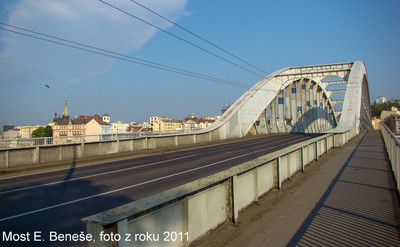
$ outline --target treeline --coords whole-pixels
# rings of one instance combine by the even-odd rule
[[[53,135],[52,127],[51,126],[47,126],[44,128],[45,127],[40,127],[32,132],[32,136],[33,138],[46,137],[52,137]]]
[[[393,101],[383,103],[383,104],[376,103],[376,102],[371,105],[371,111],[372,117],[380,117],[381,114],[383,110],[390,111],[391,111],[392,106],[393,106],[399,109],[400,107],[400,101],[398,100],[391,100]]]

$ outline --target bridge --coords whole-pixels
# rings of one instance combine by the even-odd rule
[[[373,167],[374,159],[383,160],[386,174],[393,174],[397,182],[399,174],[399,143],[383,124],[379,133],[371,131],[368,81],[365,64],[359,61],[355,62],[287,68],[272,73],[252,87],[229,108],[216,124],[205,130],[186,134],[92,143],[78,143],[0,150],[0,166],[4,175],[0,179],[0,227],[3,233],[1,246],[69,246],[182,246],[195,245],[203,235],[228,221],[240,227],[240,212],[267,195],[281,190],[292,180],[322,161],[336,163],[340,153],[352,148],[371,148],[371,170],[378,174],[381,168]],[[315,232],[309,227],[321,223],[310,219],[314,224],[299,224],[290,243],[294,244],[309,241]],[[395,215],[392,222],[386,222],[386,218],[375,219],[374,224],[381,224],[393,230],[385,240],[387,244],[398,242],[399,216]],[[388,211],[398,212],[398,203],[393,203],[399,190],[398,186],[382,187],[383,191],[393,193],[381,199],[391,205]],[[350,159],[346,166],[330,173],[336,183],[347,167]],[[322,194],[321,206],[329,195]],[[384,156],[375,157],[374,151],[378,151]],[[334,96],[344,93],[344,98],[340,99]],[[320,207],[313,211],[315,217],[319,212]],[[326,186],[332,190],[337,183]],[[386,146],[388,158],[382,150]],[[348,184],[361,183],[351,180]],[[378,185],[366,185],[370,188]]]

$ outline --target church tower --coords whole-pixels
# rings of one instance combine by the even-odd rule
[[[65,97],[64,104],[64,108],[62,113],[62,117],[69,117],[70,114],[69,113],[67,106],[67,101]]]

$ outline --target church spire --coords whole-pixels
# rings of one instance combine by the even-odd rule
[[[69,117],[69,112],[67,108],[67,103],[66,96],[65,94],[64,107],[62,114],[63,117]]]

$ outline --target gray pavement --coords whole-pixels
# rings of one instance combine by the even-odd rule
[[[239,216],[239,225],[234,225],[227,223],[201,239],[191,244],[191,246],[400,246],[400,210],[398,196],[381,135],[379,131],[370,131],[356,137],[342,148],[334,150],[306,168],[305,173],[299,173],[290,180],[284,183],[282,190],[270,193],[257,203],[244,210]]]

